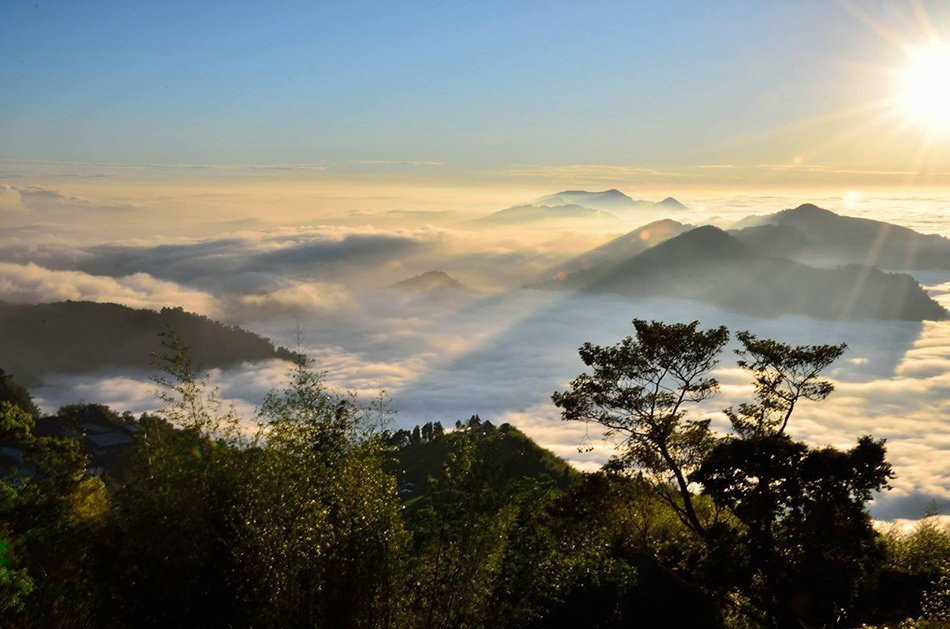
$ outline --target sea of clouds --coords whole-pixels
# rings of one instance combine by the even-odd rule
[[[98,239],[57,228],[56,218],[72,204],[97,216],[138,211],[121,206],[96,207],[93,201],[36,189],[7,188],[0,190],[0,210],[16,218],[16,226],[0,237],[0,300],[29,303],[70,299],[120,303],[141,309],[176,305],[263,333],[276,342],[308,353],[331,385],[369,396],[385,389],[398,427],[433,420],[449,425],[475,414],[497,423],[509,421],[558,454],[587,470],[604,463],[612,448],[593,427],[561,421],[549,397],[583,369],[576,350],[585,340],[608,345],[631,333],[632,318],[700,322],[706,328],[721,325],[792,343],[848,343],[850,349],[829,372],[837,390],[826,402],[801,404],[789,428],[794,437],[846,448],[864,433],[885,439],[897,475],[892,489],[876,499],[872,511],[877,518],[918,517],[931,500],[950,505],[950,322],[820,321],[795,315],[763,320],[688,301],[664,299],[634,300],[613,296],[546,292],[524,288],[552,265],[616,234],[592,235],[557,226],[534,233],[480,231],[464,220],[406,220],[402,227],[374,228],[371,215],[359,217],[364,224],[321,223],[250,229],[232,229],[207,237]],[[34,395],[46,411],[76,401],[94,401],[138,413],[158,406],[148,373],[102,373],[94,374],[50,374]],[[286,382],[286,363],[271,361],[211,372],[221,397],[250,420],[264,395]],[[888,198],[873,206],[866,200],[852,212],[825,201],[833,210],[889,220],[931,233],[946,231],[948,220],[931,197],[915,205],[913,200]],[[704,216],[721,223],[798,204],[772,198],[694,201],[682,222],[702,223]],[[749,377],[735,366],[732,345],[716,372],[722,394],[699,409],[718,429],[727,429],[722,409],[750,398]],[[424,295],[390,287],[392,283],[433,268],[447,271],[469,288]],[[937,299],[950,307],[950,279],[944,271],[915,273]]]

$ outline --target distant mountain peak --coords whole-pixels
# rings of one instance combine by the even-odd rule
[[[774,253],[779,250],[783,256],[814,266],[833,267],[848,263],[872,263],[876,268],[893,270],[912,269],[950,269],[950,239],[936,234],[923,234],[903,226],[862,217],[846,216],[806,202],[793,209],[786,209],[770,215],[747,217],[734,226],[743,231],[738,238],[753,248]],[[742,228],[757,227],[749,232]],[[779,227],[766,229],[766,224]]]
[[[626,207],[633,206],[637,201],[617,189],[610,189],[602,191],[572,190],[565,190],[539,198],[532,203],[542,205],[574,203],[600,209],[597,204],[601,204],[608,208]]]
[[[801,215],[824,216],[837,215],[830,210],[825,209],[811,203],[804,203],[793,209],[785,210],[779,214],[789,214],[793,213]]]
[[[429,292],[447,290],[464,290],[464,285],[444,271],[438,270],[428,271],[396,283],[390,286],[393,288],[423,292]]]
[[[663,207],[672,209],[683,210],[687,209],[687,207],[675,198],[671,197],[666,197],[661,201],[657,203],[657,205]]]
[[[558,192],[552,195],[546,195],[550,197],[562,195],[580,195],[603,196],[621,197],[630,199],[632,198],[617,189],[611,189],[600,191],[574,190],[566,190]]]
[[[725,230],[713,225],[702,225],[688,231],[679,237],[688,240],[715,238],[724,241],[735,241]]]
[[[887,274],[873,267],[855,265],[833,268],[817,268],[751,249],[718,227],[702,226],[660,243],[601,273],[577,274],[572,282],[551,282],[546,286],[615,293],[637,297],[669,297],[701,301],[719,307],[760,316],[776,316],[786,314],[803,314],[819,318],[842,319],[946,320],[948,312],[931,298],[912,276],[905,274]]]

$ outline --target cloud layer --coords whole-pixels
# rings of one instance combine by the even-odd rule
[[[606,460],[612,449],[592,427],[562,422],[549,397],[583,369],[575,351],[584,341],[609,344],[632,332],[632,317],[670,321],[700,320],[704,326],[724,325],[792,343],[849,343],[847,355],[829,371],[838,389],[825,403],[802,405],[790,428],[795,437],[846,448],[866,432],[888,440],[889,457],[897,473],[894,489],[877,499],[873,511],[879,517],[918,517],[928,500],[950,501],[950,444],[944,423],[950,414],[950,323],[816,321],[804,317],[752,318],[685,301],[550,293],[520,289],[541,270],[614,236],[604,233],[596,243],[575,232],[481,232],[460,225],[432,227],[425,212],[399,212],[402,228],[372,228],[373,213],[366,214],[367,226],[322,225],[225,231],[209,238],[154,239],[143,230],[139,241],[76,241],[51,224],[27,221],[0,234],[0,299],[21,302],[72,300],[110,301],[144,309],[175,305],[245,326],[282,344],[308,351],[331,384],[366,395],[387,389],[400,427],[435,419],[448,424],[476,413],[489,420],[514,422],[545,446],[583,468],[592,469]],[[47,410],[71,401],[99,401],[136,412],[156,407],[147,374],[105,373],[87,377],[57,375],[36,392]],[[284,366],[269,362],[214,373],[222,396],[249,417],[268,390],[282,383]],[[0,210],[11,215],[52,217],[68,204],[82,206],[83,196],[2,185]],[[694,203],[678,220],[695,223],[717,211],[722,222],[795,205],[784,198],[749,198]],[[723,395],[701,409],[720,430],[727,426],[720,409],[749,398],[749,379],[726,356],[718,372]],[[473,290],[428,294],[383,288],[395,282],[434,268],[447,271]],[[923,272],[917,276],[939,301],[950,306],[950,280],[945,273]],[[903,216],[911,227],[944,225],[929,212]]]

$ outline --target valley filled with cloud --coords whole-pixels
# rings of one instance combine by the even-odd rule
[[[156,208],[125,208],[66,193],[5,186],[2,212],[22,225],[6,233],[0,248],[0,301],[34,303],[69,300],[107,302],[152,309],[176,306],[260,333],[276,343],[308,354],[332,385],[370,397],[385,389],[398,428],[436,419],[448,425],[475,414],[495,422],[509,421],[580,468],[594,469],[608,459],[612,446],[590,427],[561,420],[549,397],[583,369],[576,350],[585,340],[609,345],[632,332],[632,318],[700,322],[705,328],[722,325],[795,344],[848,343],[848,352],[830,371],[838,389],[826,402],[801,405],[789,432],[813,443],[846,447],[864,433],[886,439],[897,475],[893,490],[878,498],[871,509],[877,518],[918,517],[931,499],[943,504],[949,499],[945,419],[950,413],[950,324],[946,321],[868,319],[862,311],[831,319],[792,313],[759,317],[737,308],[659,294],[635,296],[586,289],[544,290],[571,259],[579,269],[599,261],[584,254],[629,232],[631,254],[651,248],[678,234],[639,228],[666,217],[685,227],[712,223],[726,230],[750,215],[766,216],[802,202],[794,196],[684,198],[681,209],[643,200],[635,205],[593,208],[615,218],[606,222],[568,212],[546,213],[543,198],[523,220],[488,221],[506,207],[407,210],[398,198],[361,211],[325,212],[308,223],[291,213],[268,225],[241,224],[241,214],[218,220],[219,229],[206,236],[176,236],[141,228],[134,234],[110,233],[107,220],[99,237],[83,230],[79,214],[156,213]],[[146,411],[158,405],[148,373],[116,368],[93,373],[50,373],[34,392],[44,410],[80,400],[103,402],[119,410]],[[862,216],[937,234],[946,227],[933,198],[914,199],[837,197],[815,200],[843,215]],[[211,370],[222,397],[249,419],[267,392],[282,383],[288,364],[273,360]],[[722,409],[748,399],[752,389],[745,373],[735,367],[731,349],[716,372],[723,392],[702,408],[718,429],[728,428]],[[950,307],[950,272],[945,268],[908,270],[937,303]],[[431,271],[422,284],[404,281]],[[786,277],[768,278],[779,291]],[[525,200],[514,197],[511,208],[526,207]]]

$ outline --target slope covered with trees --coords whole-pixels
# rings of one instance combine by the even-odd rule
[[[265,338],[236,326],[229,326],[179,308],[164,308],[160,311],[127,308],[118,304],[68,301],[42,304],[15,304],[0,302],[0,350],[4,369],[29,385],[37,383],[45,372],[83,372],[109,367],[149,369],[151,355],[161,349],[157,334],[168,328],[176,330],[196,360],[210,368],[236,364],[241,362],[277,358],[293,361],[297,355],[284,348],[275,346]]]
[[[256,424],[224,411],[180,340],[167,335],[162,413],[133,421],[96,405],[70,405],[48,420],[92,431],[96,424],[134,426],[134,441],[119,473],[91,474],[88,453],[68,432],[42,434],[23,390],[7,379],[0,402],[0,452],[11,464],[0,469],[0,613],[10,626],[619,627],[832,627],[874,623],[936,629],[950,619],[946,588],[950,563],[950,531],[927,519],[910,532],[875,532],[865,508],[872,490],[883,489],[892,476],[883,443],[864,435],[850,449],[818,448],[793,440],[786,431],[799,405],[828,397],[834,387],[820,376],[841,354],[845,346],[792,346],[740,332],[740,366],[748,372],[754,392],[748,402],[726,411],[734,430],[716,434],[694,405],[719,391],[713,371],[730,333],[725,329],[635,320],[635,334],[612,346],[583,345],[579,354],[589,369],[553,398],[567,420],[595,422],[619,436],[615,459],[598,473],[578,474],[512,427],[471,419],[448,430],[433,422],[409,431],[384,432],[388,412],[383,398],[364,402],[332,390],[304,363],[290,370],[288,384],[265,400]],[[425,489],[400,492],[409,481]]]

